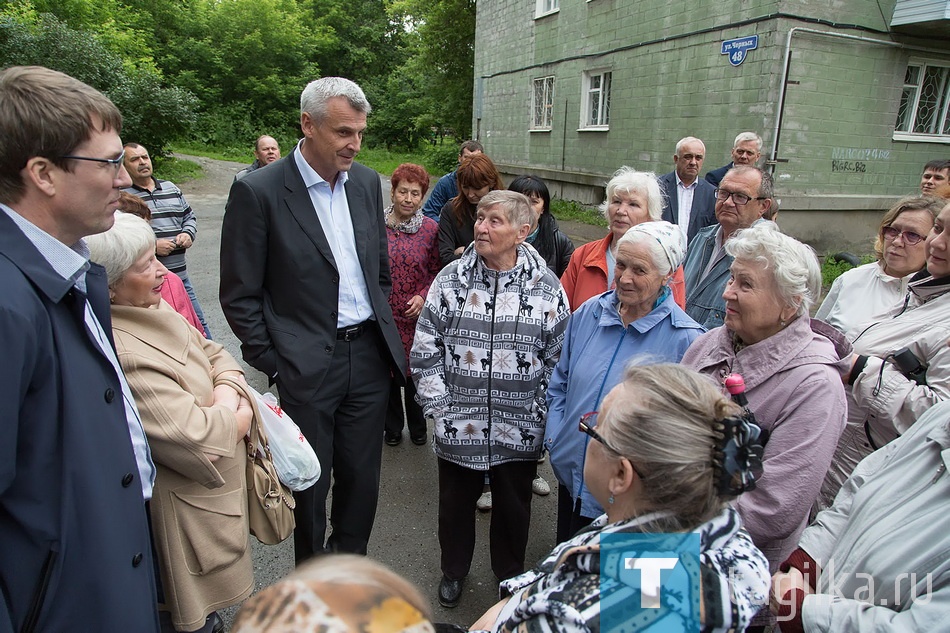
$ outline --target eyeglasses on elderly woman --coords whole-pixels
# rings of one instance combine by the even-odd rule
[[[926,238],[925,237],[913,231],[904,231],[892,226],[888,226],[881,229],[882,236],[887,240],[892,241],[896,240],[899,235],[905,243],[909,245],[915,245]]]
[[[598,412],[596,410],[583,414],[579,420],[578,427],[579,431],[584,433],[599,442],[614,454],[629,461],[634,471],[642,479],[644,479],[644,475],[636,465],[626,456],[608,443],[595,429]]]

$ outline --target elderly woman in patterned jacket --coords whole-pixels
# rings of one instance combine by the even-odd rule
[[[439,589],[439,603],[448,608],[457,606],[474,551],[476,502],[481,493],[486,471],[494,494],[490,539],[492,570],[501,581],[523,572],[530,517],[531,486],[541,449],[546,415],[546,387],[559,355],[569,313],[567,297],[542,257],[525,241],[535,218],[525,195],[508,191],[493,191],[482,198],[476,211],[475,240],[459,258],[444,268],[433,282],[418,322],[410,363],[419,403],[434,422],[434,449],[439,461],[439,536],[443,577]]]
[[[743,631],[765,601],[769,587],[768,562],[742,527],[741,517],[729,502],[750,485],[754,460],[727,457],[759,454],[756,430],[735,404],[697,373],[676,364],[632,365],[602,403],[600,411],[587,413],[576,423],[575,432],[590,437],[584,471],[586,484],[607,512],[558,547],[533,570],[500,584],[501,600],[474,624],[471,630],[543,632],[654,631]],[[659,556],[667,559],[658,593],[650,591],[643,564],[628,564],[631,559],[642,561]],[[643,599],[654,594],[656,608],[644,608]]]

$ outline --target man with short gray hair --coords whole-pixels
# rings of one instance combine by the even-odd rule
[[[714,211],[715,201],[713,196],[714,188],[699,177],[705,154],[705,145],[700,139],[693,137],[685,137],[676,144],[674,159],[675,170],[657,178],[665,198],[662,219],[679,226],[689,242],[703,228],[715,223]]]
[[[724,324],[725,300],[721,297],[731,273],[730,268],[733,258],[725,252],[725,242],[737,231],[751,226],[769,212],[774,205],[773,181],[770,174],[755,167],[739,166],[728,171],[715,192],[716,199],[715,212],[717,223],[700,231],[689,245],[684,265],[686,292],[686,311],[689,316],[709,330]]]
[[[264,169],[255,170],[232,184],[221,231],[220,302],[230,326],[240,341],[244,360],[276,382],[283,406],[314,447],[322,466],[322,477],[312,488],[296,493],[295,557],[298,562],[327,551],[366,554],[377,505],[385,417],[392,380],[406,376],[405,353],[388,301],[391,282],[380,178],[376,172],[355,162],[371,107],[359,86],[346,78],[328,77],[308,83],[301,96],[300,122],[303,138],[290,154]],[[328,539],[326,504],[333,479],[332,509],[329,516],[332,532]]]
[[[735,166],[747,165],[755,166],[761,155],[762,141],[761,137],[754,132],[747,131],[737,135],[731,152],[733,161],[727,165],[711,171],[705,175],[705,180],[715,187],[719,185],[726,173]]]

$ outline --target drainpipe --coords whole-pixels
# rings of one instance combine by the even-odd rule
[[[785,48],[784,66],[781,81],[781,90],[777,107],[776,121],[773,136],[773,146],[771,157],[767,162],[773,175],[778,162],[787,162],[787,159],[778,159],[779,143],[787,90],[789,83],[788,77],[790,68],[792,49],[791,44],[794,33],[805,33],[899,48],[945,55],[946,51],[922,47],[910,46],[897,42],[803,27],[794,27],[788,30]]]

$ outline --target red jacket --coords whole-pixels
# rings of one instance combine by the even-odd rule
[[[607,284],[607,272],[606,253],[612,240],[612,233],[608,233],[606,237],[600,240],[591,242],[577,248],[571,257],[570,262],[561,279],[561,283],[569,299],[572,312],[578,309],[583,302],[592,297],[607,291],[613,285],[613,281]],[[685,309],[685,286],[683,269],[681,265],[675,270],[670,286],[674,300],[679,307]]]

